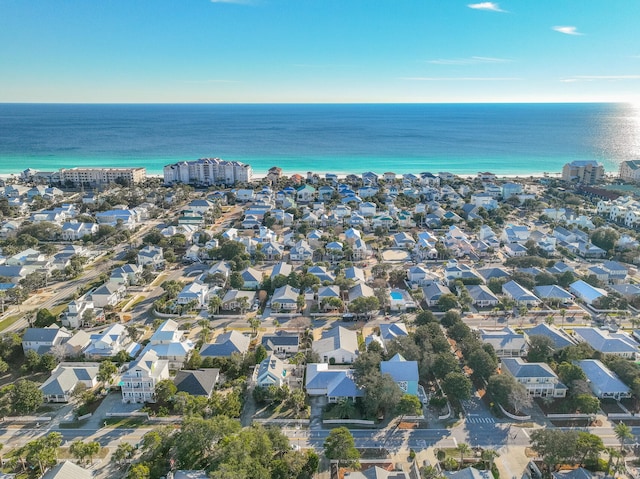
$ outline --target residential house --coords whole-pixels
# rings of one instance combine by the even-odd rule
[[[380,364],[380,370],[382,374],[389,374],[403,392],[403,393],[418,396],[418,386],[419,378],[418,365],[417,361],[408,361],[401,355],[398,353],[388,361],[382,361]]]
[[[186,285],[185,285],[178,295],[176,299],[177,304],[183,305],[194,304],[196,309],[201,309],[206,308],[208,304],[210,292],[208,284],[196,282],[195,281]]]
[[[181,370],[177,372],[174,379],[174,383],[178,392],[184,392],[194,396],[210,397],[219,378],[219,369],[210,368],[195,370]]]
[[[356,385],[352,369],[342,369],[330,368],[327,363],[311,363],[307,364],[305,377],[306,379],[305,386],[308,396],[325,396],[329,403],[336,403],[343,399],[347,399],[355,402],[357,398],[364,396],[364,391]]]
[[[262,336],[261,344],[264,346],[267,352],[289,356],[296,354],[299,350],[300,341],[299,334],[295,333],[290,333],[282,331],[278,331],[273,334],[266,334]]]
[[[225,295],[222,300],[222,309],[228,311],[236,310],[241,309],[242,305],[246,310],[254,302],[256,295],[256,291],[246,291],[231,289]],[[241,299],[245,297],[245,300]]]
[[[137,255],[137,264],[143,267],[148,265],[157,270],[163,269],[165,265],[165,261],[163,256],[163,252],[162,248],[157,246],[147,245],[140,250]]]
[[[312,346],[312,350],[317,353],[323,362],[337,363],[342,364],[350,364],[355,361],[359,353],[358,341],[356,332],[345,328],[341,326],[338,326],[323,332],[321,339],[313,342]]]
[[[510,281],[502,285],[502,292],[509,297],[521,305],[534,306],[540,303],[540,300],[531,292],[527,289],[522,286],[515,281]]]
[[[573,330],[573,336],[577,341],[588,343],[594,350],[604,354],[612,355],[628,359],[635,360],[640,351],[637,342],[633,340],[629,334],[622,332],[618,332],[614,333],[606,330],[589,327],[575,327]]]
[[[96,223],[83,223],[75,221],[65,222],[62,226],[61,236],[64,241],[76,241],[80,240],[85,236],[91,236],[95,235],[98,231],[99,227]]]
[[[554,344],[554,352],[577,343],[563,330],[551,325],[547,325],[546,323],[540,323],[534,327],[524,331],[524,336],[528,343],[530,343],[533,336],[544,336],[550,338]]]
[[[423,296],[424,300],[429,307],[433,307],[438,305],[440,298],[444,295],[452,294],[451,290],[448,287],[436,282],[433,282],[427,286],[423,287]]]
[[[581,368],[585,374],[588,383],[594,395],[600,399],[612,399],[619,400],[625,398],[630,398],[632,394],[630,388],[619,379],[618,376],[605,366],[599,360],[589,359],[577,361],[572,362]]]
[[[493,307],[499,304],[500,300],[487,286],[483,285],[470,285],[466,287],[468,292],[472,299],[472,304],[480,308],[484,308]]]
[[[406,327],[404,323],[395,322],[395,323],[379,323],[380,337],[384,344],[399,337],[408,336],[408,332]]]
[[[276,356],[272,354],[264,359],[258,366],[256,378],[256,385],[260,387],[276,386],[279,387],[285,384],[286,371],[283,361]]]
[[[257,289],[260,285],[262,281],[262,272],[259,271],[251,267],[247,267],[246,269],[241,272],[241,274],[243,281],[243,289]]]
[[[235,353],[243,355],[248,351],[250,343],[250,338],[235,330],[232,330],[217,337],[214,343],[203,344],[200,354],[203,358],[208,357],[228,357]]]
[[[83,330],[79,330],[70,338],[63,345],[65,349],[65,357],[70,358],[79,357],[91,343],[91,339],[90,334]]]
[[[96,308],[95,304],[91,301],[79,299],[77,300],[73,300],[67,305],[67,309],[61,319],[62,324],[64,327],[68,327],[76,329],[87,324],[103,322],[105,318],[104,314],[104,310],[100,308]]]
[[[126,293],[126,288],[124,285],[109,281],[91,292],[89,296],[95,307],[102,308],[109,306],[116,306],[124,297]]]
[[[52,347],[62,345],[72,337],[72,334],[64,328],[60,328],[55,325],[53,325],[46,328],[27,328],[22,338],[22,347],[25,354],[29,349],[34,351],[41,355],[50,351]]]
[[[111,325],[104,330],[93,334],[90,337],[91,342],[85,351],[86,356],[92,358],[109,358],[114,356],[121,351],[125,351],[131,356],[135,356],[139,350],[140,345],[132,341],[124,325],[119,323]]]
[[[38,388],[43,392],[44,396],[45,402],[69,402],[72,398],[73,393],[78,384],[82,384],[89,390],[94,389],[98,384],[97,378],[99,367],[99,363],[60,363],[51,372],[51,376]]]
[[[545,301],[554,301],[558,302],[562,304],[570,304],[573,300],[573,295],[557,285],[543,285],[534,287],[534,292],[536,296]]]
[[[522,357],[526,356],[528,349],[527,343],[524,335],[516,333],[512,328],[507,327],[497,331],[491,330],[480,329],[480,339],[485,344],[490,344],[493,348],[498,358],[518,357]]]
[[[567,387],[559,381],[558,377],[548,364],[544,363],[528,363],[521,358],[502,358],[502,373],[506,373],[510,374],[520,383],[525,387],[531,396],[538,397],[544,397],[561,398],[566,396]]]
[[[124,264],[124,265],[113,270],[112,270],[109,281],[122,284],[126,286],[132,285],[136,285],[140,282],[142,275],[142,267],[138,265],[134,264]]]
[[[134,403],[155,402],[155,390],[156,386],[160,381],[170,378],[169,371],[169,361],[160,359],[154,351],[148,351],[143,355],[141,355],[139,359],[131,363],[128,370],[122,374],[120,383],[122,395],[122,401],[125,403]]]
[[[298,308],[297,301],[301,291],[292,287],[287,284],[276,289],[273,294],[271,301],[271,307],[273,312],[295,312]]]
[[[161,324],[151,337],[147,345],[142,353],[144,355],[147,351],[151,350],[155,352],[159,359],[168,360],[171,368],[178,369],[182,367],[187,359],[188,355],[195,346],[193,342],[184,338],[184,332],[179,329],[179,324],[169,318]]]
[[[592,304],[602,297],[608,296],[608,292],[603,289],[595,287],[586,282],[582,280],[578,280],[571,284],[570,285],[570,292],[572,293],[586,303],[590,305]]]
[[[41,479],[93,479],[94,475],[92,471],[89,471],[70,461],[66,460],[58,463],[44,474]]]
[[[313,251],[311,247],[308,242],[304,240],[300,240],[291,248],[289,257],[291,261],[297,261],[302,262],[312,258],[313,256]]]

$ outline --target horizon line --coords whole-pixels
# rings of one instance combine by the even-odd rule
[[[383,101],[369,102],[100,102],[52,101],[48,102],[34,101],[0,101],[0,105],[436,105],[501,104],[636,104],[635,100],[593,100],[583,101],[577,100],[555,101],[490,101],[481,100],[477,101],[422,101],[410,102],[406,101],[396,102],[391,101],[387,102]]]

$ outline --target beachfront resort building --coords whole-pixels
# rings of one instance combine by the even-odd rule
[[[194,161],[185,161],[165,166],[163,170],[165,184],[171,184],[178,183],[208,185],[219,184],[232,185],[238,182],[251,182],[253,175],[251,166],[237,161],[229,161],[216,158],[204,158]]]
[[[562,176],[562,181],[574,182],[591,185],[601,182],[604,176],[604,169],[603,165],[594,160],[577,160],[563,165]]]
[[[59,176],[61,184],[72,184],[75,186],[92,186],[103,185],[111,183],[121,183],[127,185],[137,184],[143,182],[146,178],[146,169],[142,167],[133,167],[131,168],[72,168],[59,170]]]
[[[621,179],[628,181],[636,182],[640,181],[640,160],[628,160],[620,163],[619,175]]]

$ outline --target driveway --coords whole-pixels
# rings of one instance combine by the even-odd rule
[[[136,411],[143,407],[144,404],[137,403],[128,404],[122,402],[122,396],[120,391],[111,391],[104,399],[96,411],[87,421],[83,428],[90,429],[99,429],[104,426],[104,421],[106,417],[107,413],[128,413]]]

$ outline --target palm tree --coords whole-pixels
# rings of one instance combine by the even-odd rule
[[[616,436],[620,443],[620,451],[622,452],[624,448],[624,444],[627,439],[632,439],[633,435],[630,427],[623,423],[624,422],[619,422],[614,428],[614,432]]]
[[[463,467],[464,461],[464,455],[470,452],[471,450],[470,446],[468,444],[464,443],[459,443],[456,448],[457,450],[460,454],[460,468]]]
[[[488,467],[487,468],[490,472],[493,468],[494,459],[499,456],[498,452],[496,450],[492,449],[484,449],[481,454],[482,459]]]
[[[564,322],[566,314],[566,309],[562,308],[560,311],[561,316],[562,320],[562,328],[564,328]]]
[[[551,315],[546,316],[545,321],[546,324],[549,325],[553,325],[554,321],[554,316],[550,314]]]
[[[218,313],[219,310],[222,305],[222,301],[220,297],[216,295],[215,295],[210,298],[209,303],[208,311],[210,315],[214,315]]]
[[[620,452],[615,449],[616,448],[610,447],[608,447],[603,450],[608,454],[609,454],[609,457],[607,465],[606,474],[609,475],[612,467],[614,457],[615,458],[620,458],[621,456]]]

